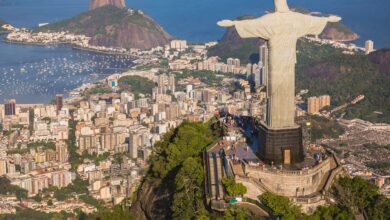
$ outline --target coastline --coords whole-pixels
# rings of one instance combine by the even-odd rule
[[[74,45],[70,43],[70,46],[75,50],[79,50],[89,52],[101,54],[110,55],[118,55],[118,56],[122,55],[131,56],[133,58],[137,59],[138,57],[133,54],[128,53],[114,52],[100,50],[86,47],[82,47],[75,45]]]
[[[2,41],[6,44],[15,45],[24,45],[28,46],[28,45],[40,47],[60,46],[67,47],[73,50],[77,50],[92,54],[102,55],[125,56],[132,60],[132,64],[126,68],[122,70],[117,70],[120,72],[110,72],[106,74],[103,78],[97,79],[89,83],[95,83],[99,81],[105,80],[112,75],[119,73],[121,73],[128,68],[131,68],[137,65],[133,60],[140,58],[134,54],[126,53],[121,53],[117,52],[100,50],[92,48],[82,47],[75,44],[76,43],[61,41],[63,42],[57,42],[45,43],[35,42],[17,41],[9,40],[5,37],[7,33],[2,33],[0,36],[0,41]],[[43,100],[37,101],[31,100],[31,103],[28,99],[17,103],[23,106],[33,106],[46,104],[51,100]],[[84,85],[83,83],[74,86],[73,88],[69,88],[62,93],[66,96],[64,97],[69,97],[70,93],[73,91],[83,87]]]
[[[107,55],[125,55],[130,56],[135,59],[139,58],[135,55],[130,53],[117,52],[101,50],[92,48],[79,46],[71,42],[55,42],[49,43],[31,42],[21,41],[9,40],[5,38],[3,38],[3,40],[5,43],[12,44],[29,45],[36,46],[52,46],[65,45],[69,46],[73,49],[78,50],[95,53]],[[1,34],[3,35],[8,33],[0,33],[1,36]]]

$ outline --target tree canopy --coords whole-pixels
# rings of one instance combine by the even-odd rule
[[[226,191],[229,196],[242,196],[247,192],[247,188],[241,183],[236,183],[234,177],[229,177],[227,178],[223,178],[222,181],[224,188],[225,186]]]

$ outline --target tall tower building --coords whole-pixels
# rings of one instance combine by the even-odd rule
[[[63,95],[61,94],[57,94],[56,97],[56,110],[57,116],[61,110],[63,106]]]
[[[374,51],[374,42],[370,40],[367,40],[365,43],[365,53],[368,54],[369,54]]]
[[[242,65],[241,64],[240,59],[236,58],[236,60],[235,58],[233,62],[235,67],[238,68]]]
[[[129,149],[130,157],[133,159],[137,159],[138,157],[138,150],[140,143],[140,134],[138,132],[132,131],[131,130],[129,137]]]
[[[330,106],[330,96],[328,95],[321,95],[323,96],[319,96],[319,101],[320,109],[321,109],[327,106]]]
[[[308,100],[308,113],[310,114],[314,114],[319,112],[320,108],[320,99],[317,97],[309,97]]]
[[[5,100],[5,106],[4,104],[5,111],[5,115],[7,116],[16,115],[16,101],[15,99],[11,99],[9,100]]]
[[[260,68],[262,67],[263,68],[262,73],[263,76],[262,77],[264,82],[267,87],[268,75],[269,57],[269,53],[267,43],[263,44],[265,45],[260,46],[259,54],[259,58]],[[267,89],[268,91],[268,88]]]
[[[68,157],[67,146],[64,142],[58,142],[56,145],[56,160],[61,163],[64,163],[68,161]]]
[[[234,65],[234,59],[232,58],[228,58],[227,60],[227,64],[230,65]]]

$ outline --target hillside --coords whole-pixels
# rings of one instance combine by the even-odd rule
[[[348,27],[342,23],[340,22],[336,22],[338,23],[328,23],[325,28],[323,32],[321,33],[319,37],[323,39],[328,39],[338,41],[345,41],[343,42],[353,41],[357,40],[360,37],[355,33]],[[295,6],[290,9],[293,11],[305,14],[310,14],[311,12],[307,9],[302,7],[296,6]],[[330,15],[323,14],[318,15],[321,16],[328,16]]]
[[[120,8],[125,8],[125,1],[123,0],[90,0],[89,9],[90,10],[94,10],[94,9],[108,5],[111,5]]]
[[[250,38],[244,39],[240,37],[234,27],[228,27],[222,38],[217,45],[212,47],[208,49],[209,56],[218,56],[222,58],[225,62],[227,58],[232,57],[238,58],[244,63],[257,63],[259,60],[259,47],[264,44],[264,41],[259,39],[254,38]],[[244,16],[235,20],[241,20],[255,18],[252,16]]]
[[[299,41],[298,46],[296,81],[297,90],[304,89],[309,89],[309,96],[316,95],[327,94],[331,95],[332,101],[332,106],[337,106],[349,101],[359,95],[363,94],[366,98],[354,106],[347,108],[345,118],[360,118],[374,122],[385,122],[390,123],[390,75],[381,73],[379,70],[381,66],[371,61],[371,57],[363,55],[356,55],[352,56],[342,54],[340,50],[335,49],[329,46],[320,46],[303,41]],[[377,54],[376,58],[384,63],[389,63],[389,57],[385,55]]]
[[[35,29],[35,31],[43,32],[58,31],[67,31],[76,34],[82,34],[91,37],[90,44],[97,46],[116,47],[129,48],[148,49],[166,44],[170,41],[171,37],[168,33],[164,31],[162,27],[149,17],[138,11],[123,9],[110,5],[108,6],[100,7],[72,18]]]
[[[249,63],[257,63],[259,59],[259,54],[258,47],[264,43],[261,39],[252,38],[242,39],[238,34],[234,27],[228,27],[222,38],[216,46],[209,48],[208,52],[210,56],[218,56],[225,60],[230,57],[239,58],[244,64]],[[358,35],[355,33],[348,27],[341,23],[328,23],[320,37],[324,39],[330,39],[338,41],[353,41],[358,39]],[[311,13],[307,10],[302,8],[294,8],[291,10],[306,14]],[[243,16],[236,19],[236,20],[240,20],[256,18],[253,16]]]
[[[320,35],[319,37],[323,39],[329,39],[337,41],[354,41],[358,39],[360,37],[355,33],[350,29],[350,28],[345,25],[341,23],[328,23],[324,30]]]
[[[4,21],[0,20],[0,32],[7,31],[3,28],[1,27],[6,24],[8,24]]]
[[[386,48],[388,49],[381,49],[371,53],[369,55],[370,60],[377,65],[381,73],[388,75],[390,75],[390,48]]]
[[[304,89],[309,89],[309,96],[316,95],[329,94],[332,98],[332,106],[338,106],[350,101],[359,95],[363,94],[366,98],[361,102],[354,106],[347,108],[345,115],[346,118],[360,118],[374,122],[385,122],[390,123],[390,49],[379,50],[370,54],[369,56],[361,55],[350,56],[342,54],[342,51],[329,46],[321,46],[301,40],[297,44],[297,64],[296,81],[297,91]],[[262,41],[255,39],[241,39],[234,28],[228,28],[225,34],[218,45],[209,49],[209,55],[217,55],[224,59],[228,57],[236,57],[241,59],[243,63],[258,61],[258,48]]]

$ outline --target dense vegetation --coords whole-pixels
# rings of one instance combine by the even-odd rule
[[[82,95],[88,98],[89,98],[90,95],[101,94],[111,93],[113,92],[111,88],[104,84],[100,83],[95,83],[97,84],[93,87],[84,91],[83,91]]]
[[[205,206],[203,199],[204,170],[201,156],[206,147],[218,140],[223,132],[217,129],[222,129],[214,119],[207,123],[199,123],[185,122],[175,129],[167,133],[162,141],[158,142],[155,146],[155,152],[151,157],[151,168],[149,173],[146,178],[148,185],[154,187],[156,191],[166,191],[170,194],[160,205],[164,204],[167,208],[163,211],[167,219],[181,219],[210,218],[214,214],[209,212]],[[246,215],[240,209],[236,209],[229,212],[231,216],[242,215]],[[167,213],[167,209],[171,211]]]
[[[125,207],[121,205],[117,205],[112,208],[108,209],[109,208],[98,209],[98,212],[93,213],[88,215],[83,214],[83,213],[78,216],[78,219],[83,220],[123,220],[121,219],[131,220],[135,219],[130,211],[128,207]]]
[[[222,179],[222,183],[226,191],[229,196],[242,196],[247,192],[247,188],[241,183],[236,183],[234,177],[228,177],[230,178],[226,178]]]
[[[118,83],[120,88],[126,90],[128,90],[135,94],[136,96],[140,94],[150,94],[152,93],[152,89],[155,87],[155,83],[147,78],[138,76],[124,76],[119,79]]]
[[[91,11],[86,12],[79,15],[73,18],[47,25],[37,28],[36,31],[58,31],[65,30],[75,33],[85,34],[83,19],[91,19],[90,23],[97,24],[101,24],[104,22],[111,24],[120,24],[125,17],[129,22],[144,26],[150,29],[157,31],[156,27],[146,19],[141,13],[135,12],[133,14],[129,14],[126,9],[122,9],[117,7],[111,6],[103,6]],[[99,31],[95,34],[107,34],[103,29],[99,29]],[[101,19],[103,18],[107,18],[107,21]]]
[[[72,18],[37,28],[33,31],[39,32],[62,31],[67,31],[71,33],[85,35],[91,38],[90,42],[92,45],[127,48],[137,48],[141,49],[152,48],[158,46],[162,46],[169,42],[170,36],[154,21],[136,10],[131,12],[126,9],[118,8],[114,6],[107,5],[81,14]]]
[[[338,106],[351,101],[359,95],[365,95],[366,99],[353,106],[348,107],[345,112],[347,118],[360,118],[374,122],[390,122],[390,77],[379,72],[377,66],[370,61],[369,57],[362,55],[344,55],[339,50],[326,46],[319,46],[308,42],[300,41],[298,45],[297,84],[297,90],[304,89],[309,89],[309,95],[318,95],[327,94],[331,95],[333,107]]]
[[[17,208],[16,213],[14,214],[4,214],[0,215],[0,219],[3,220],[44,220],[48,219],[59,220],[65,220],[72,215],[63,211],[55,213],[47,213],[27,208],[28,209],[23,209]]]
[[[29,143],[26,148],[22,148],[20,144],[17,148],[7,150],[7,154],[21,154],[21,155],[29,152],[31,148],[36,150],[39,148],[41,148],[43,150],[55,150],[56,148],[56,146],[54,142],[49,141],[47,142],[43,141],[39,141],[37,142]]]
[[[27,198],[28,193],[26,192],[28,191],[17,186],[11,184],[10,180],[9,180],[5,177],[0,177],[0,195],[14,195],[20,200],[26,198]]]
[[[76,129],[77,121],[73,120],[69,120],[68,125],[68,130],[69,128],[68,135],[68,140],[66,140],[68,150],[69,154],[69,158],[68,160],[71,165],[72,169],[72,170],[76,170],[78,166],[78,165],[82,163],[82,159],[78,153],[77,152],[76,136],[75,131],[76,133]]]
[[[66,220],[70,217],[75,219],[84,220],[124,220],[122,219],[130,220],[135,219],[128,208],[121,205],[117,205],[112,208],[101,208],[96,212],[90,214],[86,214],[79,210],[75,210],[75,213],[67,213],[64,211],[53,213],[47,213],[30,209],[23,209],[17,208],[16,213],[14,214],[4,214],[0,215],[0,220],[31,220],[44,220],[48,219],[53,220]]]
[[[220,72],[216,73],[208,70],[182,70],[179,72],[174,72],[178,80],[186,78],[191,77],[197,78],[202,82],[209,85],[221,85],[221,80],[222,82],[223,77],[227,77],[231,78],[235,75],[232,73],[224,73]]]
[[[171,205],[171,214],[173,219],[190,219],[199,216],[207,215],[207,211],[204,206],[202,198],[203,168],[201,161],[201,154],[205,147],[212,143],[216,138],[209,127],[209,124],[184,122],[182,125],[165,135],[164,140],[155,145],[155,153],[152,157],[152,162],[151,173],[149,177],[151,181],[162,181],[169,185],[173,192],[173,199]]]
[[[345,132],[344,128],[340,125],[334,120],[332,120],[322,117],[313,115],[309,116],[302,117],[297,120],[300,121],[309,122],[311,123],[310,127],[311,139],[313,141],[320,139],[327,138],[337,138]]]
[[[43,193],[52,192],[54,193],[54,198],[60,201],[63,201],[72,197],[73,195],[71,194],[87,194],[88,192],[88,182],[80,179],[78,178],[76,178],[72,183],[65,187],[60,188],[56,187],[50,187],[43,190]]]
[[[352,220],[357,213],[364,212],[368,215],[369,219],[385,220],[390,218],[390,200],[379,194],[378,189],[376,186],[359,177],[350,178],[348,177],[341,177],[336,183],[333,189],[333,195],[338,203],[334,205],[320,207],[311,215],[306,215],[302,213],[299,207],[292,204],[287,197],[280,196],[267,192],[260,196],[262,203],[270,209],[273,216],[282,216],[283,219],[306,219],[308,220],[333,219]]]

